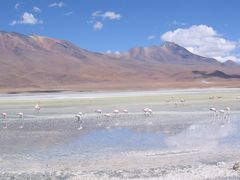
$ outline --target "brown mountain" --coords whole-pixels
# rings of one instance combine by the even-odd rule
[[[184,48],[174,43],[170,42],[165,42],[164,44],[160,46],[144,47],[134,48],[130,50],[126,53],[122,53],[121,58],[125,58],[134,60],[158,62],[166,64],[171,64],[192,65],[220,65],[220,64],[217,60],[209,58],[207,58],[193,54]]]
[[[231,61],[225,63],[221,63],[211,58],[202,57],[191,53],[184,48],[176,44],[168,42],[160,46],[144,47],[134,48],[125,53],[117,54],[109,54],[97,53],[82,49],[71,43],[66,41],[45,37],[35,35],[29,36],[17,33],[7,32],[0,32],[0,91],[42,90],[64,89],[73,90],[124,89],[141,88],[146,89],[150,88],[173,87],[186,87],[209,86],[224,85],[235,86],[240,80],[240,69],[239,65]],[[205,73],[196,73],[196,71],[201,72]],[[221,75],[218,77],[219,71]]]

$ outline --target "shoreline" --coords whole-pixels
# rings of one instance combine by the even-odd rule
[[[29,94],[45,94],[64,93],[116,93],[120,92],[124,93],[131,92],[149,92],[168,91],[183,91],[188,90],[186,91],[195,90],[211,90],[231,89],[240,89],[240,86],[212,86],[210,87],[186,87],[180,88],[182,87],[168,88],[159,88],[147,89],[149,88],[143,89],[118,89],[108,90],[110,89],[102,90],[103,89],[95,90],[73,90],[75,89],[69,90],[65,89],[45,90],[27,90],[21,91],[23,90],[15,91],[5,91],[0,89],[0,95],[10,95]]]
[[[33,93],[40,93],[73,92],[103,92],[124,91],[122,92],[129,91],[149,91],[162,90],[185,89],[193,89],[216,88],[240,88],[240,84],[239,86],[238,83],[240,81],[235,81],[225,82],[227,81],[220,82],[216,82],[214,81],[209,84],[199,82],[157,82],[139,83],[141,82],[127,83],[126,84],[120,83],[119,84],[111,83],[102,84],[96,83],[90,83],[79,85],[70,85],[58,86],[52,87],[54,86],[31,87],[21,87],[23,88],[15,87],[17,88],[0,87],[0,93],[3,94],[10,94]]]

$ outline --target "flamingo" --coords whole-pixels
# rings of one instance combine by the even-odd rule
[[[226,107],[225,109],[226,111],[230,111],[231,110],[230,107]]]
[[[215,99],[215,96],[211,96],[210,95],[209,100],[211,100]]]
[[[3,118],[5,122],[5,124],[3,128],[6,129],[7,127],[7,115],[8,117],[7,113],[3,112],[2,115]]]
[[[125,108],[122,112],[127,115],[128,114],[128,110],[126,109]]]
[[[145,116],[150,116],[152,113],[152,109],[148,108],[145,108],[143,109],[144,113]]]
[[[98,117],[100,117],[102,113],[102,110],[101,109],[98,109],[94,111],[98,114]]]
[[[209,110],[213,112],[213,114],[214,120],[217,115],[217,109],[213,107],[209,109]]]
[[[84,127],[82,127],[83,122],[82,117],[83,113],[81,112],[77,112],[79,113],[75,116],[77,119],[77,121],[79,125],[78,130],[80,130]]]
[[[219,118],[220,118],[224,119],[225,117],[225,110],[221,109],[222,110],[218,110],[218,111],[220,114]]]
[[[21,130],[24,126],[24,114],[21,112],[19,112],[18,115],[20,122],[21,120],[21,125],[19,127]]]
[[[78,115],[82,116],[84,114],[82,112],[78,112]]]
[[[109,118],[111,117],[111,114],[110,113],[106,113],[105,115],[104,113],[104,117]],[[108,126],[107,125],[106,129],[110,129],[112,127]]]
[[[34,108],[37,112],[41,112],[40,111],[41,108],[39,104],[37,103]]]
[[[187,101],[184,99],[180,99],[180,104],[181,102],[184,106],[184,103]]]
[[[229,113],[231,109],[229,108],[231,107],[227,107],[225,108],[226,114],[226,118],[230,117],[229,116]]]
[[[115,118],[119,113],[120,111],[116,109],[112,112],[115,114]]]
[[[151,115],[153,111],[151,111],[153,110],[149,108],[148,113]]]
[[[112,116],[108,113],[106,113],[105,115],[104,113],[104,117],[110,118]]]

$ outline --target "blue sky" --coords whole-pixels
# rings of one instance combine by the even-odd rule
[[[72,42],[83,48],[94,51],[103,52],[109,51],[113,52],[118,51],[125,51],[133,47],[155,45],[161,44],[165,40],[176,42],[194,53],[205,56],[210,56],[218,59],[222,61],[229,59],[239,61],[240,20],[239,22],[240,13],[239,9],[240,5],[240,0],[140,0],[42,0],[6,0],[1,2],[0,11],[0,30],[7,31],[13,31],[26,34],[35,34],[67,40]]]

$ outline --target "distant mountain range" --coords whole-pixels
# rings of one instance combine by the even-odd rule
[[[0,90],[4,91],[41,90],[99,90],[122,89],[151,89],[158,88],[191,87],[226,86],[237,86],[240,81],[240,65],[230,60],[224,63],[221,63],[214,59],[195,55],[184,48],[172,42],[166,42],[162,45],[157,46],[133,48],[126,52],[118,54],[96,53],[81,48],[67,41],[33,35],[29,36],[12,32],[6,32],[0,31]]]

